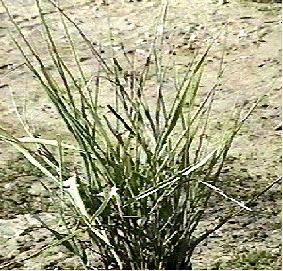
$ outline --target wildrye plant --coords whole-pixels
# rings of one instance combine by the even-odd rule
[[[33,165],[41,170],[58,188],[51,196],[55,202],[60,202],[57,208],[61,221],[65,227],[62,231],[56,231],[41,221],[58,239],[56,245],[61,244],[80,257],[85,268],[95,268],[93,259],[99,260],[105,269],[191,269],[191,257],[196,247],[213,232],[218,229],[232,217],[244,210],[251,210],[248,206],[231,197],[218,188],[219,176],[234,138],[259,101],[252,106],[245,116],[236,120],[217,145],[206,142],[212,104],[219,81],[201,100],[200,105],[196,107],[201,80],[210,46],[203,54],[195,54],[185,74],[175,69],[173,54],[165,55],[163,49],[165,35],[156,33],[152,46],[139,69],[136,64],[134,53],[128,54],[122,45],[122,56],[113,51],[111,58],[105,59],[79,27],[54,1],[48,0],[58,11],[73,58],[76,67],[69,67],[62,56],[47,19],[48,15],[43,12],[40,1],[36,1],[48,48],[48,55],[55,68],[52,72],[47,68],[46,62],[31,44],[13,18],[3,0],[1,2],[18,33],[18,38],[11,36],[23,56],[25,63],[43,87],[74,139],[74,143],[66,143],[60,135],[54,139],[36,138],[30,131],[27,124],[23,122],[24,128],[27,133],[27,137],[17,138],[10,134],[4,128],[0,128],[0,138],[9,143],[24,155]],[[202,230],[198,225],[205,217],[212,193],[217,193],[226,200],[232,201],[237,209],[232,210],[208,229]],[[97,61],[98,68],[92,73],[85,71],[79,60],[79,53],[75,46],[74,38],[70,33],[70,28],[75,28],[82,39],[89,47],[90,51]],[[67,153],[76,153],[78,165],[73,172],[69,172],[66,166]],[[167,9],[165,5],[160,16],[161,20],[160,25],[164,28]],[[101,101],[101,95],[105,92],[114,94],[106,103]],[[156,99],[148,98],[148,89],[156,91]],[[170,99],[163,94],[166,90],[175,96]],[[222,65],[218,76],[221,77]],[[42,183],[48,190],[48,184]]]

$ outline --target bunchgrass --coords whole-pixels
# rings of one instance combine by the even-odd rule
[[[256,101],[242,118],[235,118],[218,143],[206,141],[210,119],[211,109],[218,83],[204,96],[199,95],[201,79],[206,67],[206,59],[213,41],[209,44],[204,52],[200,52],[189,59],[186,72],[177,72],[173,53],[165,54],[163,49],[164,35],[160,31],[160,24],[163,28],[166,22],[167,4],[161,10],[159,26],[147,55],[137,63],[135,52],[127,53],[123,44],[121,55],[113,51],[108,58],[104,57],[74,21],[58,6],[52,0],[48,0],[57,10],[71,51],[74,65],[70,68],[62,56],[46,15],[42,9],[40,1],[36,0],[48,51],[48,60],[37,52],[14,20],[3,0],[1,1],[19,36],[11,36],[22,55],[26,65],[38,80],[52,102],[75,141],[66,143],[61,136],[51,139],[34,137],[26,124],[22,122],[24,129],[27,133],[27,137],[17,138],[0,127],[0,138],[9,143],[19,151],[58,187],[57,192],[49,192],[55,204],[59,203],[57,207],[61,222],[65,227],[63,232],[55,231],[41,221],[44,227],[48,228],[58,240],[54,245],[64,245],[81,259],[85,268],[96,268],[95,260],[99,261],[104,269],[191,269],[191,257],[195,249],[201,242],[235,215],[245,210],[252,211],[249,207],[231,197],[217,187],[218,180],[228,152],[234,138],[259,101]],[[227,200],[233,202],[235,208],[229,210],[227,216],[218,221],[208,229],[200,229],[199,224],[205,217],[210,198],[214,192],[223,197],[224,205]],[[96,68],[87,72],[80,62],[74,39],[69,30],[75,28],[82,41],[89,47],[89,51],[96,60]],[[76,166],[72,172],[67,170],[66,161],[68,153],[73,153],[77,157]],[[47,68],[46,61],[52,61],[54,68],[52,72]],[[155,98],[149,98],[149,90],[156,94]],[[101,100],[103,95],[109,95],[109,100]],[[219,79],[223,68],[220,62]],[[195,107],[197,98],[200,103]],[[48,185],[42,183],[48,190]]]

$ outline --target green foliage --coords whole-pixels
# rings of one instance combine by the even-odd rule
[[[51,140],[34,137],[25,126],[28,137],[16,138],[0,126],[0,138],[9,143],[24,155],[30,163],[57,185],[58,191],[50,194],[60,201],[59,211],[65,232],[58,232],[50,228],[41,221],[43,225],[51,231],[61,244],[80,257],[86,268],[94,268],[92,261],[93,254],[97,254],[105,269],[191,269],[190,259],[196,246],[233,216],[235,211],[202,232],[199,228],[199,222],[204,218],[211,194],[217,193],[241,208],[235,213],[250,209],[242,203],[230,197],[217,188],[218,178],[234,138],[245,121],[255,108],[256,102],[244,117],[233,120],[233,125],[227,128],[221,140],[210,144],[204,140],[207,135],[212,104],[219,81],[202,99],[199,94],[200,84],[211,43],[205,52],[197,54],[189,62],[189,69],[184,73],[177,73],[173,54],[166,55],[163,50],[163,34],[157,31],[151,49],[147,52],[147,56],[136,65],[135,55],[130,55],[125,52],[118,54],[113,51],[111,56],[105,60],[94,45],[71,18],[52,1],[48,0],[58,10],[72,54],[75,67],[69,67],[61,55],[47,18],[38,0],[36,1],[48,47],[48,55],[43,58],[29,42],[13,18],[3,1],[1,1],[19,35],[20,41],[12,35],[12,38],[25,59],[25,63],[40,83],[48,95],[75,141],[74,145],[68,144],[61,137]],[[76,29],[96,60],[94,71],[85,71],[81,64],[69,28]],[[69,152],[78,159],[72,171],[68,172],[66,156]],[[167,5],[161,12],[159,25],[164,27],[167,10]],[[56,69],[52,72],[47,68],[47,61],[52,61]],[[174,95],[173,100],[167,99],[165,93],[169,88]],[[148,99],[149,91],[155,92],[156,100]],[[195,107],[196,98],[201,99],[200,105]],[[109,97],[106,101],[101,98],[106,92]]]
[[[272,269],[278,269],[278,268],[281,264],[277,255],[275,255],[270,252],[265,250],[255,249],[254,250],[248,251],[244,253],[240,253],[235,256],[234,257],[234,258],[229,261],[225,263],[223,263],[219,262],[217,265],[217,269],[228,269],[251,270]]]

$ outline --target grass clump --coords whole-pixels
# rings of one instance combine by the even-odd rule
[[[40,1],[36,0],[48,50],[48,61],[52,61],[55,68],[52,72],[47,68],[46,57],[41,56],[27,39],[13,18],[4,2],[1,1],[17,31],[20,41],[12,35],[13,40],[25,59],[25,63],[43,87],[74,139],[74,143],[66,143],[61,136],[51,139],[38,138],[31,133],[26,123],[22,123],[28,136],[17,139],[2,128],[0,137],[17,149],[36,167],[58,187],[57,191],[50,194],[58,206],[58,212],[65,229],[60,232],[50,228],[41,220],[42,224],[52,232],[58,240],[55,245],[62,244],[79,257],[86,268],[95,268],[94,260],[99,259],[104,269],[192,269],[190,260],[195,248],[206,238],[236,214],[244,210],[252,209],[231,197],[217,187],[218,179],[234,137],[256,106],[257,101],[244,116],[236,118],[231,126],[224,134],[218,145],[206,141],[212,104],[218,83],[201,99],[198,94],[207,56],[211,45],[203,53],[196,54],[190,61],[186,72],[180,73],[175,69],[174,54],[165,55],[163,49],[164,37],[159,25],[164,27],[167,9],[167,4],[162,10],[158,29],[150,49],[144,59],[137,66],[135,53],[127,53],[121,44],[122,54],[113,52],[108,59],[103,58],[99,51],[78,26],[54,1],[48,0],[58,11],[72,55],[75,67],[69,67],[61,54],[48,21],[48,15],[42,9]],[[220,219],[208,229],[202,230],[198,224],[204,219],[212,193],[216,193],[235,204],[235,208],[229,210],[227,216]],[[97,66],[92,73],[85,71],[79,60],[70,28],[75,28],[95,59]],[[77,164],[72,169],[66,167],[66,156],[69,152],[77,158]],[[166,99],[166,92],[170,88],[174,94],[173,99]],[[148,98],[149,89],[156,94],[155,100]],[[100,99],[106,92],[109,97],[106,102]],[[202,100],[198,107],[195,106],[197,98]]]

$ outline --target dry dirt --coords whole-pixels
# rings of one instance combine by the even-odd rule
[[[259,190],[280,176],[281,155],[280,148],[281,131],[278,127],[281,114],[281,3],[260,3],[249,1],[178,0],[172,1],[169,9],[167,26],[165,30],[168,35],[174,33],[172,44],[176,45],[175,52],[178,59],[203,46],[204,41],[221,33],[212,49],[202,85],[203,89],[209,88],[214,82],[222,51],[225,45],[224,73],[221,87],[218,91],[213,110],[216,135],[223,129],[225,119],[231,115],[234,105],[250,105],[263,94],[268,94],[248,121],[234,143],[230,156],[232,162],[224,169],[224,177],[233,180],[237,192],[244,198],[247,191]],[[80,262],[62,248],[53,248],[24,262],[19,260],[35,252],[52,240],[51,236],[46,230],[40,229],[38,224],[23,206],[27,203],[35,210],[51,225],[55,215],[49,210],[50,201],[37,180],[43,176],[31,167],[8,145],[0,142],[0,191],[1,195],[0,232],[0,265],[5,269],[81,269]],[[193,258],[193,269],[281,269],[281,186],[277,185],[260,199],[253,212],[237,217],[208,239],[196,252]],[[53,139],[56,132],[66,134],[65,128],[52,105],[31,74],[23,65],[11,70],[21,64],[23,60],[10,38],[8,28],[13,35],[15,31],[8,23],[4,8],[0,7],[0,125],[17,135],[25,135],[16,114],[11,97],[13,91],[18,111],[26,118],[35,133]],[[109,43],[107,17],[110,17],[113,34],[123,40],[128,50],[136,49],[141,56],[148,48],[148,40],[153,32],[161,1],[110,1],[109,6],[101,5],[98,1],[76,0],[62,1],[66,10],[92,40],[101,45],[107,57],[111,44]],[[40,53],[47,52],[42,42],[40,21],[33,0],[6,0],[16,21]],[[93,61],[86,47],[78,39],[77,44],[80,57],[84,67],[92,69]],[[54,26],[62,54],[67,51],[62,28]],[[59,16],[46,4],[46,10],[54,23]],[[209,219],[205,222],[204,227],[208,227],[215,222]],[[119,46],[115,39],[114,46]]]

